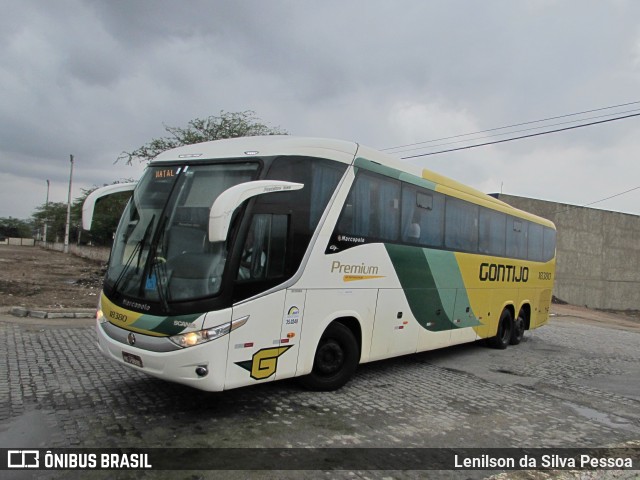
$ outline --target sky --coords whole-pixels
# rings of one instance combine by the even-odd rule
[[[549,125],[575,120],[586,123],[640,112],[640,2],[633,0],[488,0],[484,1],[432,0],[221,1],[129,0],[0,0],[0,213],[0,217],[29,218],[37,206],[44,204],[50,179],[49,202],[66,202],[69,183],[70,155],[74,155],[72,198],[80,196],[83,189],[141,176],[144,165],[115,162],[121,151],[131,151],[166,133],[163,126],[183,127],[191,119],[252,109],[265,124],[284,129],[291,135],[338,138],[384,149],[624,104],[630,105],[550,121],[392,150],[398,158],[545,131],[540,129],[481,139],[489,135],[548,125],[547,131],[577,124]],[[592,207],[640,215],[640,141],[640,116],[527,139],[403,160],[430,169],[489,193],[498,192],[582,206],[630,190]],[[465,143],[437,146],[462,139]]]

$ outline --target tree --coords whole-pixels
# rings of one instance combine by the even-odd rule
[[[284,135],[288,133],[278,127],[270,127],[261,122],[254,111],[249,110],[242,112],[227,112],[221,111],[219,116],[210,116],[206,118],[199,118],[189,121],[186,128],[163,126],[170,136],[155,139],[131,152],[122,152],[117,160],[126,160],[126,164],[131,164],[134,159],[144,162],[148,162],[164,151],[180,146],[221,139],[263,135]]]
[[[11,217],[5,218],[0,218],[0,237],[27,238],[32,237],[33,231],[33,227],[29,221],[22,220]]]
[[[130,191],[128,192],[122,192],[106,196],[100,199],[96,204],[93,217],[91,231],[82,231],[82,243],[90,242],[96,245],[110,246],[112,244],[113,236],[123,211],[131,195]],[[95,187],[87,190],[83,189],[83,194],[74,200],[72,207],[72,217],[75,216],[80,220],[83,203],[88,195],[99,187]],[[125,180],[126,183],[134,180]],[[116,184],[121,182],[113,182]]]
[[[62,202],[50,202],[47,204],[43,204],[37,207],[35,213],[32,214],[32,221],[39,229],[47,222],[47,242],[62,241],[65,235],[65,231],[67,204]],[[71,226],[77,221],[77,215],[73,215],[75,213],[72,209]]]
[[[71,207],[69,239],[71,243],[77,242],[80,235],[82,243],[90,242],[96,245],[110,246],[121,215],[132,192],[124,192],[104,197],[98,201],[95,207],[91,232],[83,232],[81,227],[82,209],[84,201],[88,195],[99,187],[95,187],[91,189],[82,189],[82,195],[74,199]],[[47,224],[47,242],[58,242],[64,240],[66,220],[67,204],[62,202],[50,202],[36,207],[36,211],[32,215],[32,222],[41,232],[45,221]],[[132,180],[123,180],[127,182]]]

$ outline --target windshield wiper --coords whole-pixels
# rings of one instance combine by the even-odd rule
[[[129,269],[136,255],[138,255],[136,270],[137,274],[139,270],[139,266],[141,258],[147,238],[150,232],[155,219],[155,213],[151,219],[149,223],[141,240],[137,242],[133,250],[124,265],[123,268],[112,287],[112,292],[116,292],[119,285],[129,271]]]
[[[152,244],[152,250],[154,253],[154,257],[152,260],[153,269],[156,276],[156,290],[165,312],[169,313],[169,309],[168,296],[169,292],[168,288],[168,277],[166,271],[166,259],[163,258],[160,260],[157,255],[157,251],[158,247],[163,240],[165,234],[164,227],[169,216],[165,215],[159,224],[158,229],[158,233],[156,241]]]
[[[155,220],[155,214],[154,214],[151,219],[148,226],[147,227],[143,236],[139,243],[140,247],[138,251],[138,256],[136,268],[136,273],[138,273],[140,266],[140,261],[144,250],[144,246],[147,240],[147,238]]]
[[[157,258],[155,258],[153,266],[153,271],[156,276],[156,289],[161,303],[166,313],[169,313],[169,304],[167,299],[168,293],[167,289],[165,295],[165,287],[168,283],[168,277],[166,271],[166,261],[161,261]]]
[[[151,279],[151,276],[155,274],[155,287],[165,312],[169,312],[169,305],[164,291],[167,275],[164,265],[165,259],[158,257],[158,247],[164,236],[164,228],[168,219],[168,215],[163,215],[161,220],[158,225],[155,236],[150,245],[149,253],[143,274],[143,279]],[[143,288],[145,288],[145,282],[141,282],[140,287],[140,294],[142,297]],[[160,267],[161,263],[164,267]],[[161,271],[160,268],[165,269]]]

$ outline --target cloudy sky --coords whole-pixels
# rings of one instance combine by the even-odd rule
[[[183,126],[192,118],[253,109],[266,124],[279,126],[294,135],[336,137],[383,149],[629,103],[625,106],[513,128],[519,130],[577,120],[586,123],[640,112],[640,94],[640,2],[634,0],[440,1],[431,0],[269,1],[0,0],[0,217],[28,218],[46,198],[46,179],[51,181],[50,201],[67,201],[70,153],[75,157],[73,196],[79,196],[82,189],[140,175],[142,168],[113,162],[123,150],[130,151],[165,133],[162,125]],[[640,116],[529,139],[406,160],[424,166],[488,192],[498,192],[584,205],[640,186]],[[536,130],[475,140],[499,131],[423,144],[420,149],[398,153],[400,157],[540,132]],[[640,215],[640,188],[593,206]],[[463,139],[468,142],[435,146]]]

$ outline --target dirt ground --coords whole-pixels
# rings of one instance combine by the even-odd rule
[[[568,305],[552,305],[551,312],[553,317],[565,320],[572,320],[595,325],[603,325],[622,330],[640,332],[640,313],[637,311],[606,311],[594,310],[583,307]]]
[[[33,247],[0,245],[0,307],[22,306],[32,308],[40,307],[50,309],[61,308],[94,308],[97,304],[106,265],[69,254]],[[558,319],[573,320],[595,324],[604,324],[622,329],[640,332],[640,315],[639,311],[629,312],[607,312],[569,305],[561,305],[553,304],[552,315]]]
[[[69,254],[33,247],[0,245],[0,307],[23,306],[27,307],[58,308],[96,308],[104,274],[105,265]]]

